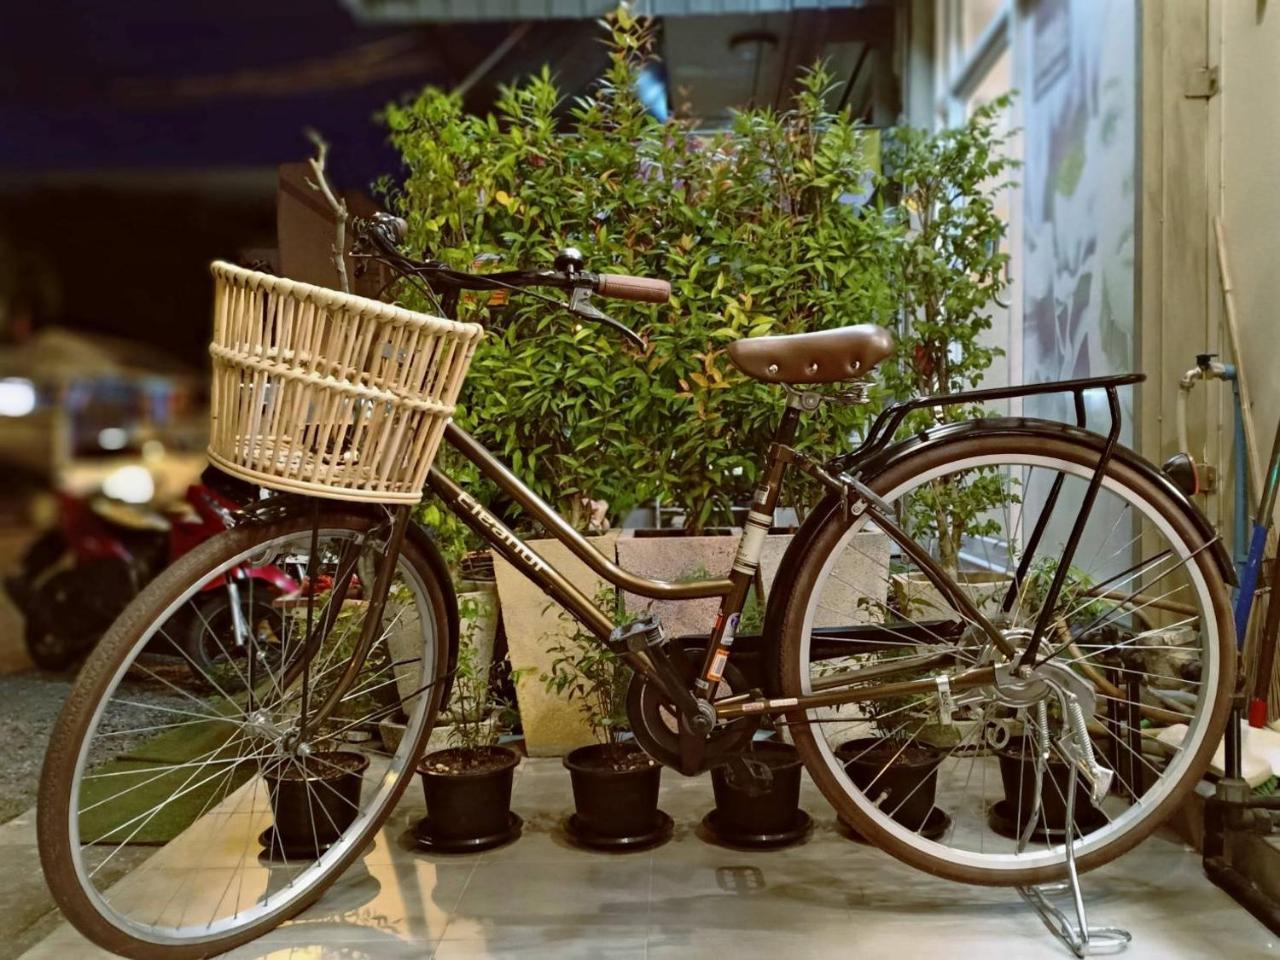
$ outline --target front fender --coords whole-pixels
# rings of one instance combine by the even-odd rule
[[[300,589],[300,583],[279,568],[274,566],[242,568],[244,574],[247,579],[260,581],[268,584],[281,594],[288,594]],[[208,582],[201,588],[202,592],[212,592],[223,588],[226,584],[226,576],[220,576]]]

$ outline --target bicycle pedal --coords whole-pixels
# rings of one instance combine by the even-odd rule
[[[771,768],[765,763],[745,754],[740,754],[730,758],[725,765],[725,773],[730,786],[745,793],[749,796],[758,797],[767,794],[772,787],[774,776]]]

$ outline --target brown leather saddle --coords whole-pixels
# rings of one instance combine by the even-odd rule
[[[755,379],[770,383],[801,384],[829,383],[864,376],[879,362],[892,354],[895,346],[892,334],[882,327],[872,324],[859,324],[799,334],[757,337],[735,341],[727,347],[730,359],[741,372]]]

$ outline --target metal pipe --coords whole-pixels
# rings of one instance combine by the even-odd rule
[[[1204,372],[1200,367],[1196,366],[1185,372],[1178,382],[1178,392],[1175,405],[1176,417],[1176,429],[1178,449],[1195,459],[1191,453],[1187,420],[1187,404],[1189,395],[1195,384],[1201,380]]]

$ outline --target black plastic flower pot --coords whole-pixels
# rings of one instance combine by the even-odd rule
[[[995,831],[1011,837],[1020,836],[1034,812],[1034,802],[1036,785],[1035,738],[1020,736],[1012,738],[997,754],[1005,798],[994,805],[989,816],[989,823]],[[1051,750],[1041,791],[1043,814],[1032,832],[1032,837],[1040,841],[1060,839],[1065,833],[1067,818],[1066,802],[1071,778],[1071,768]],[[1076,782],[1075,801],[1075,822],[1080,829],[1092,829],[1105,821],[1104,815],[1093,805],[1086,780],[1080,775]]]
[[[564,766],[569,769],[576,812],[567,825],[572,838],[585,846],[609,850],[638,849],[657,845],[669,836],[672,820],[657,807],[662,766],[649,759],[635,744],[597,744],[575,749],[564,758]]]
[[[767,784],[756,782],[737,765],[723,764],[710,771],[716,808],[704,818],[703,825],[712,840],[729,846],[754,847],[779,847],[798,842],[807,834],[811,819],[799,808],[802,763],[794,746],[776,740],[754,743],[744,756],[748,760],[764,764],[769,770],[770,778]]]
[[[264,773],[273,814],[273,825],[259,838],[268,856],[301,859],[317,857],[340,839],[357,817],[364,774],[369,764],[367,755],[350,751],[330,751],[313,754],[300,764],[289,764]]]
[[[930,832],[934,822],[945,824],[946,816],[935,808],[937,773],[942,757],[941,752],[926,744],[915,743],[904,746],[902,742],[894,739],[869,737],[847,741],[836,747],[835,756],[841,761],[854,784],[896,822],[914,831]]]
[[[414,835],[422,847],[442,852],[467,852],[485,850],[513,840],[520,834],[520,820],[510,810],[514,772],[520,761],[520,755],[507,747],[492,746],[471,750],[454,748],[434,752],[424,757],[418,768],[423,784],[428,815],[414,827]]]

